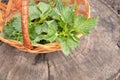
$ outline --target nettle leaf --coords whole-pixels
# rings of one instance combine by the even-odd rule
[[[21,16],[22,15],[18,14],[17,15],[16,14],[12,23],[12,27],[14,27],[17,31],[22,32],[21,23]]]
[[[55,20],[50,20],[52,21],[46,21],[47,24],[49,28],[49,30],[52,30],[57,31],[58,27],[58,26]]]
[[[46,3],[42,2],[40,2],[37,6],[42,13],[43,14],[47,12],[51,7],[51,6]]]
[[[11,21],[4,25],[4,26],[2,35],[6,38],[10,39],[12,35],[12,34],[15,29],[14,27],[10,27],[12,26],[12,22],[14,21],[14,17],[12,20],[9,20]]]
[[[45,40],[45,35],[41,35],[43,34],[36,36],[34,40],[32,40],[32,44],[35,45],[33,44],[38,44],[41,40]]]
[[[85,18],[84,16],[78,15],[80,16],[75,17],[74,22],[74,27],[75,31],[81,33],[85,35],[88,35],[89,33],[95,26],[98,22],[98,18]]]
[[[5,38],[10,39],[21,41],[21,36],[22,38],[21,31],[21,27],[20,23],[22,22],[15,22],[20,20],[20,15],[16,14],[18,15],[16,15],[8,22],[7,22],[6,26],[5,24],[3,30],[2,34]],[[16,26],[15,27],[15,25],[16,25]]]
[[[55,9],[58,15],[60,15],[62,20],[66,23],[68,23],[73,22],[74,14],[73,9],[71,7],[61,4],[63,3],[58,2],[56,6],[58,8]]]
[[[41,12],[42,14],[40,16],[40,22],[44,22],[49,16],[52,10],[50,5],[46,3],[42,2],[40,2],[37,6]]]
[[[77,39],[77,41],[76,41],[70,36],[66,37],[59,37],[59,40],[61,44],[63,53],[68,56],[71,50],[75,49],[78,45],[79,44]]]
[[[58,33],[54,33],[53,35],[48,35],[45,37],[47,41],[52,42],[54,42],[56,39],[58,35]]]
[[[50,15],[49,16],[56,20],[60,20],[61,18],[59,13],[57,9],[58,8],[53,8]]]
[[[87,18],[83,16],[79,15],[79,16],[74,17],[74,27],[77,27],[87,20]]]
[[[35,30],[35,25],[33,25],[29,24],[29,31],[30,39],[33,40],[37,37],[35,36],[39,36],[38,35]]]
[[[58,22],[58,23],[61,28],[65,28],[63,27],[67,24],[65,22],[61,21]]]
[[[31,5],[33,6],[29,6],[29,14],[30,20],[32,20],[36,19],[40,17],[41,13],[37,7],[36,5]]]
[[[48,33],[46,37],[47,40],[51,42],[55,41],[58,35],[57,30],[58,30],[58,26],[56,22],[53,20],[49,21],[46,21],[46,22],[48,25]]]
[[[67,6],[64,6],[62,13],[62,17],[61,17],[63,21],[68,23],[73,22],[73,15],[74,15],[71,8]]]
[[[48,30],[48,27],[46,23],[44,23],[40,25],[40,24],[35,25],[35,30],[37,34],[41,34],[42,32],[46,32],[47,34]]]
[[[36,42],[41,41],[39,40],[45,39],[45,35],[38,35],[35,39]]]
[[[54,13],[57,15],[61,16],[61,12],[59,11],[62,9],[58,7],[60,6],[55,6],[57,7],[53,8]]]

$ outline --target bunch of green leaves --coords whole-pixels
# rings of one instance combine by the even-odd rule
[[[29,6],[29,17],[28,21],[29,29],[29,33],[32,45],[40,43],[41,44],[45,44],[55,42],[60,42],[62,47],[62,50],[65,55],[67,55],[69,54],[71,50],[73,50],[77,47],[79,43],[79,39],[75,36],[79,34],[88,35],[90,31],[94,28],[98,21],[98,19],[96,18],[87,18],[81,15],[75,16],[75,12],[76,8],[75,7],[71,7],[63,4],[61,2],[57,2],[55,6],[52,5],[48,3],[42,2],[41,2],[38,4]],[[22,42],[22,36],[21,31],[22,33],[21,26],[21,16],[22,15],[18,14],[12,18],[4,27],[2,35],[6,38],[8,39],[12,39],[17,40]]]

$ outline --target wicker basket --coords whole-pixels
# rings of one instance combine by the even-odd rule
[[[28,19],[27,21],[28,15],[28,0],[9,0],[8,4],[7,5],[2,3],[2,1],[0,0],[0,32],[2,32],[2,28],[4,24],[8,21],[17,13],[21,13],[22,17],[22,29],[23,39],[23,43],[22,43],[18,41],[12,40],[8,40],[1,36],[0,35],[0,40],[3,42],[7,43],[12,46],[18,48],[18,49],[26,52],[35,53],[48,53],[61,50],[61,44],[56,42],[55,43],[51,43],[43,45],[44,44],[39,44],[32,46],[30,42],[28,31]],[[77,4],[77,6],[76,15],[80,14],[78,13],[82,14],[87,17],[90,17],[90,8],[89,4],[87,0],[72,0],[69,2],[64,2],[64,4],[69,5],[74,4],[75,1]],[[85,10],[81,9],[80,5],[81,7],[81,5],[84,6],[85,6]],[[83,35],[78,35],[78,37],[80,37]],[[37,0],[36,0],[37,2],[39,1]]]

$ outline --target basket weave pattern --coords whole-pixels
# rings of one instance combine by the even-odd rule
[[[0,32],[2,32],[3,25],[7,22],[17,13],[21,13],[23,20],[22,18],[22,22],[23,40],[24,42],[22,43],[19,41],[5,39],[4,37],[0,36],[0,40],[18,49],[26,52],[35,53],[48,53],[61,50],[61,44],[57,42],[53,43],[45,44],[46,45],[38,44],[37,44],[33,46],[31,44],[27,44],[27,45],[26,47],[26,42],[30,43],[27,41],[31,40],[29,38],[29,36],[27,32],[26,34],[26,31],[24,30],[28,30],[24,27],[26,26],[27,28],[27,25],[25,21],[27,21],[26,17],[27,19],[27,17],[28,16],[24,15],[28,13],[23,11],[26,11],[23,9],[28,9],[28,1],[26,0],[9,0],[8,4],[7,5],[2,3],[1,0],[0,1]],[[90,17],[90,8],[89,4],[87,0],[70,0],[70,2],[64,2],[64,4],[69,5],[74,4],[76,1],[77,5],[76,15],[80,14],[78,13],[82,14],[87,17]],[[85,6],[85,10],[81,9],[81,7],[79,6],[83,5]],[[24,39],[24,35],[25,37],[27,33],[28,36],[27,38],[29,39]],[[83,35],[78,35],[78,37],[80,37]],[[37,2],[39,1],[37,0],[36,0]]]

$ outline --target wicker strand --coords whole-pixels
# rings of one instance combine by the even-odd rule
[[[9,2],[7,6],[6,13],[5,11],[6,14],[4,15],[9,15],[10,13],[10,11],[12,6],[13,0],[9,0]]]
[[[2,32],[2,21],[3,23],[2,13],[0,11],[0,32]]]
[[[6,9],[6,5],[1,3],[1,0],[0,2],[0,9],[1,9],[5,10]]]

